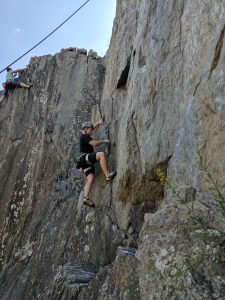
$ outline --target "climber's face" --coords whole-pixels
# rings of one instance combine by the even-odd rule
[[[94,128],[92,127],[86,129],[86,134],[91,135],[93,131]]]

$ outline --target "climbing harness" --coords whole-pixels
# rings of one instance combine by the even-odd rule
[[[78,169],[82,168],[84,171],[84,172],[90,169],[93,165],[88,159],[89,154],[87,153],[82,153],[75,159],[76,163],[76,168]],[[87,166],[89,165],[90,167]]]
[[[0,72],[1,73],[18,61],[30,52],[44,41],[60,28],[62,26],[71,18],[80,10],[91,0],[88,0],[85,2],[74,12],[62,23],[50,33],[44,38],[30,49],[22,55],[17,59],[10,64],[2,70]]]

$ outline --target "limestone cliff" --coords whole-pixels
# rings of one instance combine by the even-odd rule
[[[32,81],[35,86],[28,91],[15,90],[3,104],[0,111],[0,168],[1,260],[0,299],[182,299],[225,299],[224,241],[218,238],[225,229],[224,223],[220,216],[219,206],[210,188],[210,184],[199,167],[196,149],[200,150],[213,179],[219,185],[224,184],[225,118],[225,68],[224,31],[225,1],[175,0],[117,0],[117,10],[110,45],[106,57],[102,59],[95,55],[86,56],[85,51],[79,53],[72,48],[64,50],[59,54],[37,58],[23,77]],[[110,166],[119,172],[112,184],[107,184],[98,169],[92,196],[97,208],[92,209],[82,206],[82,186],[85,178],[75,167],[74,158],[78,151],[78,140],[82,121],[90,119],[95,122],[102,113],[106,121],[95,137],[110,138],[110,146],[106,150]],[[165,187],[161,184],[155,170],[159,166],[168,178],[172,188]],[[196,228],[193,223],[193,214],[206,221],[208,228],[202,220],[202,230],[204,234],[196,235]],[[178,194],[174,198],[173,186]]]

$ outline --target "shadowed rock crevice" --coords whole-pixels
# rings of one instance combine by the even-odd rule
[[[210,78],[213,72],[216,68],[219,62],[223,46],[224,41],[225,25],[224,26],[220,34],[220,36],[215,49],[214,56],[211,66],[209,77]]]
[[[133,204],[130,208],[129,214],[128,216],[129,222],[125,231],[125,237],[122,242],[121,245],[128,247],[132,247],[136,249],[138,248],[138,240],[139,234],[144,222],[144,217],[146,213],[153,214],[156,212],[160,203],[159,201],[152,201],[150,202],[143,202],[139,204]]]
[[[164,185],[160,181],[156,173],[157,168],[159,168],[163,171],[166,176],[167,172],[167,167],[170,160],[172,156],[169,156],[163,161],[157,164],[151,169],[147,175],[138,178],[138,176],[133,173],[129,170],[124,177],[123,188],[121,185],[121,180],[119,187],[119,195],[118,200],[126,204],[131,204],[131,206],[127,218],[129,222],[125,231],[125,238],[123,241],[123,245],[131,247],[138,247],[137,241],[144,222],[145,214],[155,214],[157,211],[161,203],[164,196]]]
[[[156,202],[162,199],[164,194],[164,188],[159,179],[156,173],[156,169],[159,167],[166,175],[166,171],[168,163],[172,156],[170,156],[161,162],[156,164],[154,167],[146,169],[145,174],[143,174],[136,172],[136,173],[129,169],[126,172],[120,180],[119,185],[119,193],[118,200],[122,202],[127,203],[136,204],[144,202],[152,202],[150,201]]]
[[[126,88],[126,86],[128,78],[130,67],[131,57],[130,55],[127,59],[126,65],[122,72],[117,84],[116,88],[118,89],[121,88]]]

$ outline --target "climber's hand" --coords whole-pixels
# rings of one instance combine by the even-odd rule
[[[98,128],[101,124],[102,126],[102,122],[103,123],[101,119],[99,121],[94,124],[94,128]]]
[[[103,124],[103,120],[101,119],[97,122],[99,126]]]
[[[105,144],[109,144],[109,140],[107,139],[105,140],[104,141]]]

